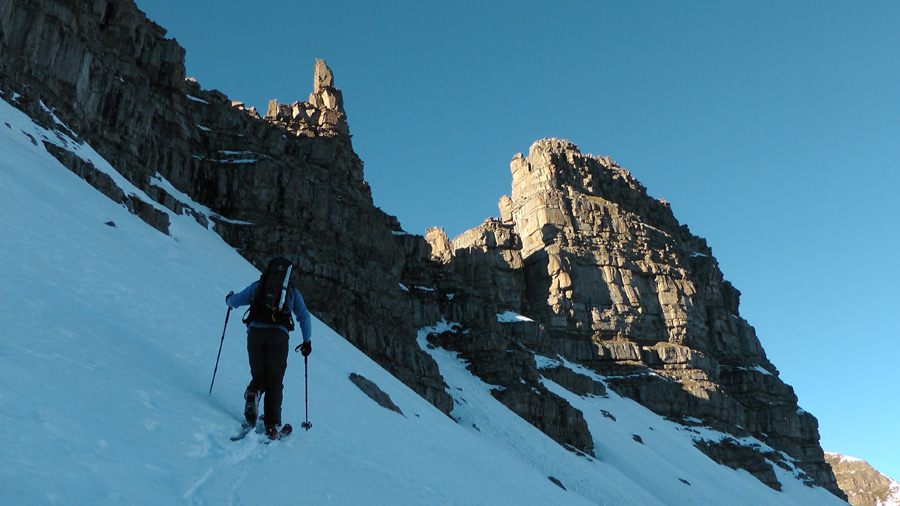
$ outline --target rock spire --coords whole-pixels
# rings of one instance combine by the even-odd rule
[[[279,103],[276,99],[270,100],[265,118],[271,122],[279,124],[296,135],[309,137],[324,136],[332,137],[337,136],[349,136],[349,130],[346,114],[343,107],[343,100],[341,91],[334,86],[334,77],[332,71],[323,60],[317,58],[314,69],[313,91],[309,96],[309,100],[305,102],[296,101],[290,105]]]

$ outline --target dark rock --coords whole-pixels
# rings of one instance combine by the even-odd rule
[[[389,395],[382,390],[373,382],[362,376],[352,372],[349,377],[350,381],[354,383],[360,390],[368,396],[380,406],[398,413],[403,414],[399,407],[394,404]]]
[[[771,488],[777,491],[782,491],[782,485],[777,479],[771,462],[757,450],[740,444],[732,438],[726,438],[719,442],[705,441],[695,441],[695,446],[706,454],[713,460],[734,469],[744,469]]]
[[[581,396],[606,396],[607,392],[606,387],[601,383],[587,376],[577,373],[566,367],[561,366],[553,368],[539,370],[541,375],[562,386],[571,392]]]
[[[553,483],[560,487],[561,489],[566,490],[567,490],[560,480],[552,476],[548,476],[548,479]]]
[[[92,162],[81,159],[73,153],[48,142],[44,142],[45,148],[66,167],[96,188],[113,201],[123,204],[128,210],[139,217],[144,221],[164,234],[168,234],[170,222],[169,216],[148,202],[133,195],[126,195],[115,183],[109,175],[97,169]]]

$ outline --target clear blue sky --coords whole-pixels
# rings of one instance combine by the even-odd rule
[[[771,360],[795,389],[801,406],[819,418],[823,448],[863,458],[895,479],[900,479],[900,438],[895,427],[900,416],[900,295],[900,210],[900,1],[789,1],[557,2],[420,2],[137,0],[137,4],[187,49],[187,73],[202,84],[264,111],[269,98],[288,103],[309,98],[315,57],[327,60],[343,93],[355,150],[363,160],[376,205],[399,218],[406,231],[422,234],[427,226],[443,226],[452,237],[498,214],[497,200],[510,191],[509,161],[544,136],[569,139],[587,153],[612,157],[642,182],[652,196],[669,201],[678,220],[707,239],[727,279],[742,291],[741,312],[755,328]]]

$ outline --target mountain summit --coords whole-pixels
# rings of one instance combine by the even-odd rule
[[[805,479],[838,491],[817,442],[817,422],[813,416],[799,408],[793,390],[779,379],[777,369],[768,361],[752,326],[739,315],[739,293],[723,276],[705,240],[695,236],[675,219],[667,202],[651,198],[640,183],[608,157],[584,155],[568,140],[546,139],[533,143],[527,157],[517,154],[511,162],[512,196],[500,199],[500,216],[448,242],[436,229],[429,232],[434,258],[443,262],[485,299],[499,301],[501,308],[527,315],[535,328],[526,341],[520,330],[503,342],[488,337],[460,340],[459,348],[475,367],[497,369],[496,358],[520,345],[548,355],[565,357],[604,375],[612,389],[638,401],[661,415],[692,425],[698,421],[735,436],[714,442],[698,442],[698,446],[718,462],[746,469],[777,490],[774,466],[796,465],[808,475]],[[778,451],[760,451],[735,442],[744,436],[753,436]],[[505,387],[527,378],[531,374],[507,370]],[[509,407],[529,419],[528,400],[515,400]],[[577,424],[567,429],[565,443],[575,444]],[[470,334],[481,334],[473,322]],[[573,387],[578,378],[561,384]],[[534,390],[521,389],[525,398]],[[474,314],[462,320],[478,321]],[[547,425],[564,425],[562,419]]]

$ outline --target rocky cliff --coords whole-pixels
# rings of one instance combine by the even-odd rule
[[[361,162],[352,149],[341,93],[334,85],[334,76],[323,61],[316,61],[310,99],[287,105],[272,101],[265,117],[215,90],[203,90],[194,80],[185,78],[184,51],[129,0],[100,0],[77,2],[58,0],[4,0],[0,5],[0,86],[5,98],[50,128],[68,128],[73,136],[90,144],[134,185],[176,212],[194,214],[201,223],[212,219],[219,234],[259,267],[273,254],[282,254],[296,263],[294,283],[303,291],[312,311],[443,410],[450,411],[451,403],[432,359],[416,346],[414,328],[398,304],[400,275],[407,253],[396,219],[374,207]],[[110,179],[73,154],[46,143],[64,164],[165,234],[169,218],[116,187]],[[205,214],[186,205],[168,190],[169,185],[212,211]]]
[[[535,143],[527,156],[517,155],[511,163],[512,193],[500,201],[500,215],[452,240],[436,228],[423,237],[403,233],[397,220],[374,207],[358,156],[353,152],[347,115],[332,72],[323,61],[315,62],[310,99],[286,104],[272,101],[265,116],[185,77],[184,51],[128,0],[3,0],[0,4],[0,93],[48,127],[63,128],[91,145],[133,184],[175,212],[191,214],[214,229],[258,267],[274,254],[286,255],[297,267],[294,278],[312,312],[448,414],[453,404],[434,362],[416,342],[416,330],[443,319],[457,323],[452,330],[427,337],[430,344],[458,351],[504,404],[570,450],[592,456],[594,439],[580,412],[542,385],[545,377],[580,395],[605,395],[608,386],[685,425],[707,425],[731,435],[725,439],[697,443],[713,460],[746,469],[775,489],[780,487],[772,466],[802,470],[804,480],[841,495],[819,445],[816,418],[798,408],[792,389],[781,381],[750,326],[739,314],[739,292],[724,279],[707,243],[679,224],[665,202],[651,198],[637,180],[609,158],[584,155],[568,141],[549,139]],[[48,143],[48,148],[76,173],[165,233],[168,217],[124,192],[86,161]],[[561,357],[605,376],[605,384],[540,357]],[[753,436],[763,444],[741,445],[743,436]]]
[[[501,216],[450,241],[438,230],[428,231],[436,262],[441,260],[481,296],[541,323],[527,336],[510,336],[507,343],[488,338],[467,341],[458,347],[472,363],[477,375],[481,367],[496,368],[492,361],[512,342],[541,354],[562,357],[587,366],[607,377],[609,386],[655,411],[689,425],[695,419],[735,436],[720,441],[697,443],[710,457],[729,466],[744,468],[775,489],[779,486],[772,466],[793,462],[805,472],[808,482],[823,484],[840,495],[818,444],[817,419],[799,408],[793,390],[779,379],[777,369],[768,361],[753,328],[739,314],[739,292],[725,280],[707,243],[676,221],[667,202],[650,198],[641,184],[609,158],[581,154],[576,146],[564,140],[546,139],[533,144],[527,157],[517,154],[511,162],[512,194],[499,202]],[[771,446],[770,450],[750,450],[735,441],[749,434]],[[511,408],[528,416],[515,401]],[[534,372],[519,376],[533,381]]]
[[[895,506],[900,505],[900,483],[888,477],[871,467],[866,461],[833,453],[826,453],[826,460],[833,469],[839,486],[847,494],[849,503],[855,506]]]

